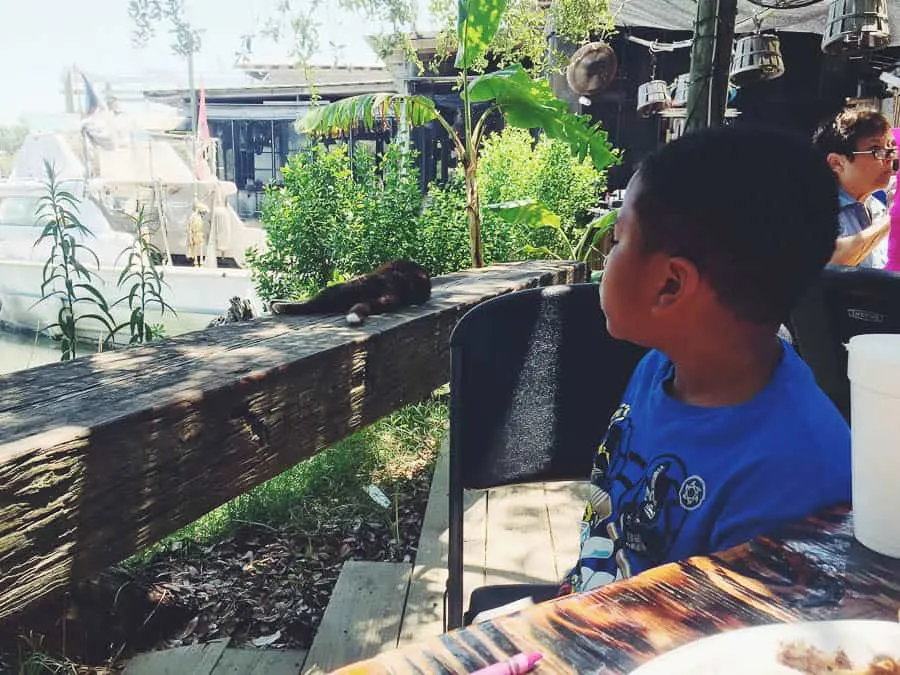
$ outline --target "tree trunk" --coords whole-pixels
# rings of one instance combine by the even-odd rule
[[[481,231],[481,215],[477,181],[477,164],[473,162],[468,162],[465,167],[466,208],[469,230],[470,249],[473,267],[479,268],[484,266]]]

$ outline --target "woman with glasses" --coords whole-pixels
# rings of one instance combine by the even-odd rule
[[[822,152],[839,182],[840,215],[839,220],[840,230],[831,264],[883,268],[887,258],[887,241],[890,225],[886,204],[872,196],[874,192],[886,189],[897,170],[898,160],[890,123],[883,115],[875,111],[857,109],[844,111],[817,131],[813,139],[814,146]]]

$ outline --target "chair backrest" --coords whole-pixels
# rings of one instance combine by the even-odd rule
[[[558,480],[588,477],[593,457],[636,364],[646,350],[609,337],[600,307],[598,285],[591,283],[531,289],[495,298],[474,308],[460,320],[451,337],[451,453],[460,460],[462,489],[482,488],[541,480]]]
[[[599,302],[599,286],[587,283],[525,290],[501,296],[476,306],[460,320],[451,336],[451,372],[449,490],[449,562],[447,626],[452,629],[462,624],[462,552],[463,490],[537,481],[589,478],[593,457],[636,364],[647,350],[609,337]]]
[[[853,335],[876,333],[900,333],[900,274],[878,269],[830,266],[825,269],[817,282],[801,300],[791,315],[791,328],[799,354],[811,368],[819,385],[837,406],[846,420],[850,420],[850,388],[847,373],[847,353],[845,345]]]

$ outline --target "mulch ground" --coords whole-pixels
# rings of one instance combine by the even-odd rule
[[[44,612],[21,627],[14,639],[21,641],[22,636],[44,634],[42,649],[51,652],[60,649],[76,663],[102,665],[118,654],[118,659],[146,649],[173,647],[228,636],[234,645],[249,643],[259,646],[307,649],[311,643],[345,560],[386,561],[414,561],[430,485],[430,474],[406,479],[399,489],[399,544],[395,539],[385,511],[374,509],[349,518],[337,508],[335,518],[324,517],[309,531],[287,527],[278,529],[262,525],[247,524],[224,540],[204,547],[192,544],[174,545],[138,569],[113,571],[78,587],[69,598],[63,612]],[[65,623],[65,646],[54,638],[63,634],[61,623]]]

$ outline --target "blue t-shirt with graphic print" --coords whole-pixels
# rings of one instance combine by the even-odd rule
[[[638,365],[596,456],[591,476],[592,490],[582,523],[580,560],[563,584],[575,591],[588,590],[667,562],[720,551],[766,533],[783,523],[850,500],[850,430],[839,412],[817,385],[810,370],[788,344],[769,384],[749,402],[733,406],[712,408],[689,405],[672,398],[664,389],[673,376],[673,363],[659,351],[650,351]]]

